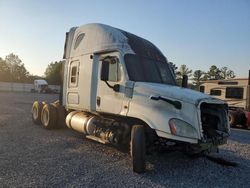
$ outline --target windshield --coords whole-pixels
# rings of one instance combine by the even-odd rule
[[[173,75],[169,66],[167,62],[163,62],[142,57],[139,56],[134,54],[126,54],[125,57],[125,62],[128,74],[130,80],[135,81],[148,82],[157,83],[161,83],[171,85],[176,85]]]

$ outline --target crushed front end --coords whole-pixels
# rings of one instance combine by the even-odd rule
[[[228,120],[228,108],[227,104],[222,103],[218,104],[216,103],[202,102],[199,104],[200,114],[199,112],[201,135],[201,139],[198,144],[192,144],[188,145],[188,149],[189,153],[199,153],[203,151],[208,152],[213,152],[218,151],[218,146],[227,143],[227,140],[230,134],[230,128]]]

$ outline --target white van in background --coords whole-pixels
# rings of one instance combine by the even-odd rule
[[[49,87],[48,88],[48,84],[46,80],[40,79],[38,80],[34,80],[34,91],[40,93],[46,93],[47,92]]]

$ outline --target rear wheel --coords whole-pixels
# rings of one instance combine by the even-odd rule
[[[141,173],[145,172],[145,138],[144,127],[141,125],[134,125],[132,128],[131,135],[130,148],[130,152],[132,159],[133,171],[137,173]]]
[[[57,128],[62,128],[66,127],[66,121],[65,123],[66,113],[66,109],[58,103],[52,103],[53,107],[54,105],[57,111]]]
[[[41,115],[41,121],[44,128],[48,129],[52,129],[56,128],[57,122],[57,112],[56,107],[50,104],[45,104],[43,107]]]
[[[32,119],[34,123],[40,125],[41,123],[41,114],[44,103],[37,101],[35,101],[32,106]]]

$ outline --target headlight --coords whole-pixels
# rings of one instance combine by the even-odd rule
[[[169,124],[170,130],[173,135],[176,135],[184,137],[193,138],[198,138],[197,130],[191,125],[186,122],[182,120],[173,118],[169,120]]]

